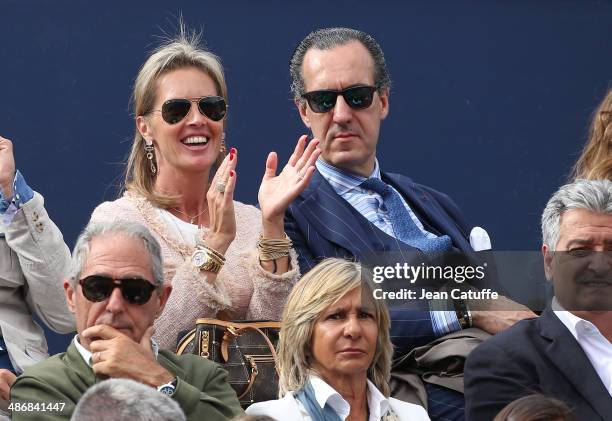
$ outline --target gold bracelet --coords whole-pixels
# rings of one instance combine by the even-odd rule
[[[203,240],[197,238],[196,243],[196,249],[204,249],[208,251],[212,254],[218,257],[218,259],[222,261],[224,263],[226,259],[224,255],[206,244]]]
[[[257,247],[259,252],[260,260],[265,261],[275,260],[283,257],[287,257],[292,246],[292,242],[290,238],[285,234],[285,238],[281,239],[265,239],[261,234],[258,242]]]
[[[201,271],[206,271],[218,274],[225,262],[225,257],[217,251],[201,243],[198,243],[194,252],[191,257],[193,266]]]

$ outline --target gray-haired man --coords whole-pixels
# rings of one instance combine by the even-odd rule
[[[186,421],[185,416],[179,405],[175,401],[163,394],[158,393],[155,389],[129,379],[108,379],[93,386],[85,393],[79,401],[72,416],[70,421],[98,421],[102,418],[115,421]]]
[[[468,358],[465,370],[466,415],[469,420],[491,420],[505,405],[518,398],[534,393],[542,393],[564,401],[573,407],[573,414],[577,420],[610,420],[612,415],[612,180],[580,180],[560,188],[549,201],[542,215],[543,252],[545,272],[554,285],[555,297],[551,306],[540,317],[521,322],[477,347]]]
[[[151,339],[154,320],[163,310],[172,288],[170,284],[164,284],[160,246],[145,227],[137,223],[124,221],[101,223],[90,223],[80,236],[74,249],[70,277],[64,283],[68,306],[75,315],[78,332],[67,351],[31,367],[18,377],[11,390],[13,420],[44,420],[69,419],[77,402],[86,390],[102,378],[129,378],[156,388],[176,400],[189,419],[224,420],[242,412],[235,393],[226,380],[226,372],[210,361],[191,355],[178,357],[167,351],[159,350]]]

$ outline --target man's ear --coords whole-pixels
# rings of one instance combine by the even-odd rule
[[[309,129],[311,128],[309,119],[307,115],[307,108],[308,106],[306,102],[304,101],[295,100],[294,102],[297,108],[301,118],[303,122]]]
[[[74,314],[76,313],[76,290],[72,288],[69,279],[65,279],[63,285],[65,292],[66,299],[69,310]]]
[[[388,88],[385,88],[382,93],[379,93],[379,97],[381,102],[380,119],[383,120],[386,118],[389,112],[389,93],[390,93]]]
[[[554,253],[552,249],[546,244],[542,244],[542,249],[544,267],[545,275],[548,281],[552,281],[552,264]]]
[[[172,290],[172,285],[168,283],[164,283],[157,295],[158,303],[158,309],[156,314],[156,318],[160,316],[163,311]]]

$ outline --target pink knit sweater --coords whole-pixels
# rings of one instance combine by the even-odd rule
[[[168,229],[151,203],[141,195],[129,190],[120,198],[112,202],[103,202],[94,211],[90,220],[97,222],[118,219],[126,219],[139,222],[149,228],[161,245],[164,264],[165,282],[171,282],[173,289],[163,312],[155,323],[155,339],[161,348],[175,350],[178,335],[180,331],[193,329],[197,318],[214,318],[221,310],[233,320],[279,320],[288,294],[299,277],[299,269],[296,252],[290,250],[291,270],[283,275],[275,275],[266,271],[260,266],[256,244],[262,229],[260,211],[253,206],[234,201],[236,220],[236,236],[226,253],[226,263],[213,283],[207,282],[207,273],[195,269],[191,262],[192,247],[185,244]],[[200,228],[200,234],[206,239],[208,228]]]

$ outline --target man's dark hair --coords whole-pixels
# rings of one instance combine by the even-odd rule
[[[296,48],[290,61],[290,72],[292,79],[291,89],[295,100],[303,102],[302,96],[305,92],[305,84],[303,79],[302,70],[303,61],[307,51],[311,49],[326,50],[341,46],[353,41],[358,41],[367,49],[374,61],[374,81],[379,93],[382,93],[391,87],[391,80],[386,65],[384,55],[380,46],[373,37],[366,33],[355,29],[335,27],[337,28],[329,28],[319,29],[312,32],[302,40]]]
[[[572,411],[565,403],[559,400],[539,394],[533,394],[517,399],[509,404],[497,415],[493,421],[555,421],[559,420],[564,421],[573,421]]]

